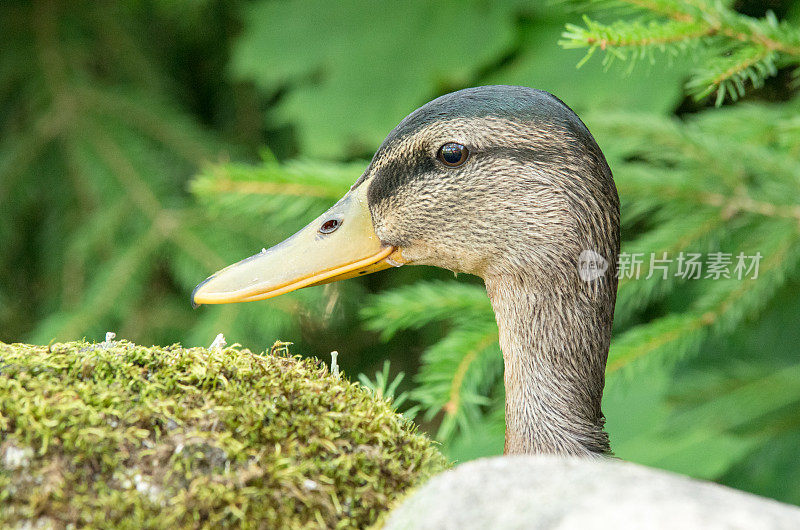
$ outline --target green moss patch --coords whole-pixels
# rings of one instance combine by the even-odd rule
[[[401,493],[447,466],[445,460],[426,437],[362,386],[331,376],[322,362],[279,354],[258,354],[236,347],[214,350],[176,346],[146,348],[123,341],[105,344],[78,342],[39,346],[0,343],[0,527],[21,526],[27,521],[43,526],[143,527],[162,528],[237,526],[259,528],[364,527],[372,523]]]

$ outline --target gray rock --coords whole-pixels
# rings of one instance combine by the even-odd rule
[[[514,456],[483,459],[466,463],[435,477],[409,497],[389,516],[385,528],[390,530],[423,529],[559,529],[747,529],[800,529],[800,508],[710,483],[613,459],[593,460],[544,456]]]

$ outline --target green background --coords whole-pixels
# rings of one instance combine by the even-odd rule
[[[294,342],[293,352],[324,358],[334,349],[346,374],[373,373],[390,359],[390,380],[401,371],[408,375],[398,384],[428,410],[416,419],[443,442],[443,452],[458,461],[502,452],[502,393],[497,389],[502,364],[495,345],[474,372],[475,408],[449,424],[424,396],[435,384],[419,374],[422,353],[437,344],[457,362],[463,355],[449,319],[395,326],[374,316],[383,292],[435,279],[473,296],[482,281],[424,267],[410,267],[298,292],[272,301],[192,310],[188,299],[194,285],[219,268],[280,241],[321,212],[358,177],[384,136],[409,112],[444,92],[481,84],[520,84],[551,91],[573,108],[593,131],[616,173],[623,201],[624,245],[659,232],[636,214],[660,205],[656,190],[626,195],[626,175],[637,176],[628,145],[652,144],[654,139],[709,139],[708,167],[718,168],[759,142],[776,150],[785,145],[760,133],[747,137],[749,125],[796,116],[795,85],[787,71],[743,102],[740,115],[693,100],[683,87],[697,65],[692,48],[639,64],[604,67],[599,56],[576,68],[585,52],[558,46],[566,23],[580,23],[582,11],[533,1],[279,1],[149,0],[108,3],[77,1],[2,2],[0,13],[0,335],[1,341],[101,340],[106,330],[140,344],[208,345],[220,331],[231,341],[261,352],[277,339]],[[701,337],[688,337],[676,358],[661,357],[609,375],[604,407],[616,455],[800,504],[800,368],[800,290],[796,262],[788,260],[779,284],[732,324]],[[625,305],[617,334],[680,311],[706,287],[689,287],[635,301],[639,291],[659,288],[630,286],[620,299]],[[255,180],[300,184],[308,193],[297,198],[276,192],[242,198],[221,192],[218,183]],[[795,25],[800,20],[797,2],[734,2],[738,10],[760,18],[767,7]],[[686,204],[664,224],[673,236],[699,222]],[[711,240],[739,242],[754,229],[737,223],[725,224]],[[485,317],[488,304],[480,297],[469,307]],[[784,132],[791,141],[800,129],[787,118]],[[665,162],[647,178],[670,178]],[[799,168],[778,160],[774,174]],[[693,171],[705,173],[702,155]],[[712,144],[725,139],[727,152]]]

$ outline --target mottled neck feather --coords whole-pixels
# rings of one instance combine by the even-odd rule
[[[592,456],[610,453],[608,434],[603,430],[604,422],[601,407],[605,368],[613,318],[614,293],[606,289],[585,289],[580,285],[573,289],[542,289],[542,284],[528,278],[504,276],[486,279],[487,290],[496,315],[505,364],[506,416],[505,454],[547,453],[552,454]]]

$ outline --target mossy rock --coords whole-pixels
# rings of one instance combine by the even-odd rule
[[[83,527],[184,528],[235,526],[251,528],[364,527],[373,523],[403,492],[446,467],[446,461],[427,438],[364,387],[330,375],[322,362],[282,354],[258,354],[236,347],[214,350],[176,346],[147,348],[123,341],[97,344],[78,342],[38,346],[0,343],[0,527]]]

